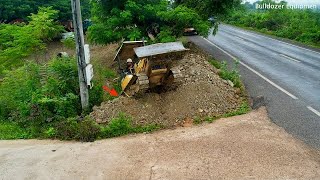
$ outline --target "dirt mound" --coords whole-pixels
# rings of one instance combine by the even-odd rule
[[[108,123],[108,121],[122,113],[132,116],[133,122],[134,124],[138,125],[154,123],[168,127],[179,125],[186,119],[198,117],[204,117],[208,116],[212,117],[217,116],[236,110],[241,104],[243,100],[239,95],[239,90],[230,86],[226,81],[221,79],[216,73],[216,69],[207,61],[205,55],[200,55],[193,53],[189,53],[182,59],[176,62],[184,77],[184,82],[176,88],[168,91],[158,93],[152,92],[146,93],[144,97],[135,98],[121,97],[112,101],[102,103],[101,107],[94,107],[94,111],[91,113],[91,117],[95,119],[99,123]]]

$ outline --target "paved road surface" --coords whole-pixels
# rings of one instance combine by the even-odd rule
[[[47,141],[28,140],[14,141],[0,141],[0,179],[28,179],[32,180],[61,179],[76,180],[81,179],[104,180],[137,180],[166,179],[170,180],[239,179],[320,179],[320,160],[319,151],[315,151],[298,141],[282,129],[270,122],[264,108],[258,110],[245,115],[219,120],[211,124],[162,131],[151,134],[141,134],[133,136],[109,139],[90,143]]]
[[[241,60],[240,71],[250,95],[254,96],[264,96],[266,100],[269,114],[272,120],[280,126],[285,128],[288,132],[301,139],[313,147],[320,148],[320,56],[320,52],[315,51],[277,40],[265,36],[228,25],[220,25],[219,30],[216,36],[210,36],[206,39],[198,36],[190,37],[191,40],[210,53],[217,59],[233,63],[235,58]]]

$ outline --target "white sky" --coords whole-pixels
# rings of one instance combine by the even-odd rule
[[[320,4],[320,0],[284,0],[288,2],[288,4],[304,5],[315,5]],[[243,1],[247,1],[251,3],[258,1],[256,0],[245,0]]]

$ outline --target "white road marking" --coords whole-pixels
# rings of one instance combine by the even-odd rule
[[[237,36],[233,36],[243,41],[246,41],[242,38]]]
[[[231,27],[227,25],[229,27],[232,29],[236,30],[240,30],[240,31],[249,33],[262,37],[276,41],[280,42],[287,45],[299,48],[305,50],[315,53],[320,54],[320,52],[319,52],[309,49],[299,46],[295,45],[279,40],[266,36],[265,36],[251,32],[250,32],[247,30],[245,30],[237,28]]]
[[[296,100],[298,99],[297,97],[290,93],[286,90],[281,87],[264,76],[255,70],[250,67],[246,64],[241,61],[239,61],[239,63],[257,75],[278,89],[292,98]],[[237,61],[238,59],[232,55],[215,44],[207,39],[203,37],[201,37],[209,43],[217,48],[223,52],[227,55],[231,57],[233,60]]]
[[[310,106],[307,106],[307,108],[318,116],[320,117],[320,112],[316,110]]]
[[[298,60],[288,56],[284,54],[279,54],[279,55],[288,59],[292,61],[294,61],[299,63],[302,62]]]

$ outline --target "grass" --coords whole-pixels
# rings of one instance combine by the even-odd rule
[[[209,60],[209,63],[215,67],[215,68],[220,69],[221,67],[221,63],[214,59],[210,59],[212,60]]]
[[[198,125],[204,122],[211,123],[212,123],[219,119],[224,118],[235,116],[242,115],[248,113],[251,109],[247,101],[244,101],[239,108],[231,112],[218,116],[211,117],[207,116],[208,117],[195,117],[193,123],[196,125]]]
[[[242,103],[240,107],[236,110],[232,112],[224,114],[222,117],[229,117],[241,115],[248,113],[251,109],[247,101],[246,101]]]
[[[149,133],[164,128],[160,126],[155,124],[133,126],[131,117],[124,114],[119,114],[116,118],[112,119],[108,125],[102,125],[98,124],[93,120],[89,117],[85,117],[82,121],[76,118],[69,118],[65,120],[58,122],[53,123],[44,127],[42,132],[35,131],[30,128],[26,129],[12,122],[8,122],[0,121],[0,140],[27,139],[35,138],[46,139],[74,140],[85,142],[91,142],[97,139],[102,139],[116,137],[134,133]]]
[[[241,77],[237,69],[238,69],[238,67],[239,61],[236,61],[232,70],[228,70],[228,66],[226,62],[227,61],[224,61],[221,63],[218,61],[214,59],[210,59],[212,60],[208,60],[210,61],[208,62],[216,68],[220,70],[219,72],[219,76],[223,79],[225,80],[229,80],[233,82],[234,86],[235,87],[239,88],[243,91],[244,91],[244,87],[241,80]]]
[[[310,42],[304,42],[292,39],[286,38],[279,36],[277,36],[276,32],[272,31],[269,31],[265,29],[260,29],[252,27],[247,27],[242,25],[236,24],[232,24],[232,25],[246,30],[253,31],[270,36],[275,39],[279,39],[288,40],[295,43],[299,44],[303,44],[309,46],[313,48],[317,48],[318,49],[320,48],[320,44],[318,44]]]
[[[16,124],[9,122],[0,121],[0,140],[20,139],[27,139],[32,138],[32,137],[29,132],[25,129],[21,127]]]
[[[101,127],[101,133],[100,138],[107,138],[116,137],[133,133],[138,133],[151,132],[156,130],[161,129],[161,127],[157,125],[153,124],[151,124],[143,126],[133,126],[131,117],[128,116],[122,113],[121,112],[118,117],[111,120],[110,122],[107,126]]]

